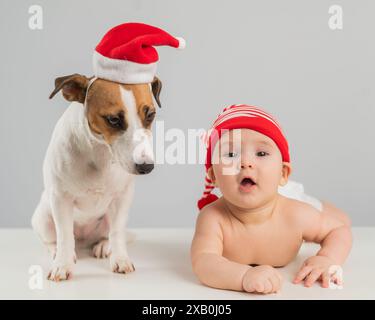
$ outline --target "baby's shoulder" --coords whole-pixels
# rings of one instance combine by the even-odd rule
[[[221,198],[214,202],[204,207],[199,213],[197,220],[197,222],[202,223],[209,223],[222,224],[224,220],[225,216],[225,210],[222,204],[222,202]]]
[[[290,212],[294,212],[296,210],[304,209],[311,206],[311,205],[308,204],[299,200],[283,196],[284,195],[279,195],[280,201],[282,208],[283,209]]]
[[[289,220],[288,222],[304,223],[308,220],[313,216],[319,215],[319,211],[311,205],[307,203],[294,199],[285,197],[280,195],[281,200],[280,203],[280,211],[285,218]]]

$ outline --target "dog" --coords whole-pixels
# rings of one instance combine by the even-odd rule
[[[55,88],[49,97],[52,98],[61,90],[65,99],[72,102],[56,124],[44,159],[43,172],[44,190],[32,218],[32,227],[40,237],[53,256],[52,266],[47,278],[54,281],[66,280],[71,278],[76,256],[75,250],[76,240],[83,240],[93,246],[93,255],[98,258],[109,258],[111,271],[118,273],[129,273],[136,270],[128,255],[126,240],[126,224],[130,205],[132,201],[135,175],[149,174],[154,169],[154,159],[152,147],[152,133],[151,128],[156,112],[153,100],[161,107],[159,96],[163,85],[157,77],[149,84],[123,84],[78,74],[68,75],[55,79]]]

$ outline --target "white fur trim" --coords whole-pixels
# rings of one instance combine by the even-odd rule
[[[179,45],[177,49],[184,49],[186,46],[186,41],[181,37],[174,37],[179,41]]]
[[[133,62],[125,60],[114,59],[108,58],[95,51],[93,57],[93,64],[94,74],[96,77],[116,82],[129,84],[146,83],[150,83],[153,81],[156,71],[157,63],[143,64]]]

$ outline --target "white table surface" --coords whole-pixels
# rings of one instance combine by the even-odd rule
[[[317,284],[310,288],[292,284],[291,280],[306,257],[313,254],[319,248],[313,244],[304,244],[297,258],[287,267],[280,269],[284,277],[284,284],[280,293],[271,295],[259,295],[208,288],[199,283],[192,272],[189,257],[190,242],[193,234],[193,229],[133,229],[137,239],[129,245],[129,253],[136,268],[135,272],[127,275],[115,274],[110,271],[108,259],[98,260],[90,256],[88,250],[78,250],[78,261],[75,266],[73,279],[56,283],[45,280],[49,269],[50,259],[44,247],[37,236],[30,229],[0,229],[0,299],[348,299],[375,299],[375,228],[353,228],[354,244],[350,257],[344,266],[344,288],[340,290],[324,289]],[[30,289],[29,284],[30,277],[29,268],[33,265],[40,265],[43,271],[43,289]]]

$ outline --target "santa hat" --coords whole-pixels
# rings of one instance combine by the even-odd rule
[[[156,71],[156,66],[158,59],[158,55],[157,50],[152,46],[161,46],[166,45],[181,49],[185,48],[185,43],[184,39],[172,36],[166,32],[156,27],[140,23],[124,23],[113,28],[107,32],[95,49],[93,59],[94,75],[99,78],[110,80],[116,82],[129,84],[144,83],[149,83],[153,81]]]
[[[219,198],[211,192],[215,187],[208,174],[208,171],[212,165],[212,155],[215,146],[223,134],[229,130],[245,128],[253,130],[263,134],[269,137],[275,142],[281,153],[283,162],[290,162],[289,150],[288,143],[284,135],[280,126],[274,117],[258,107],[241,104],[239,105],[233,105],[225,108],[215,121],[212,127],[207,133],[204,138],[207,150],[206,163],[205,189],[201,198],[198,202],[198,208],[201,209],[208,204],[213,202]]]

